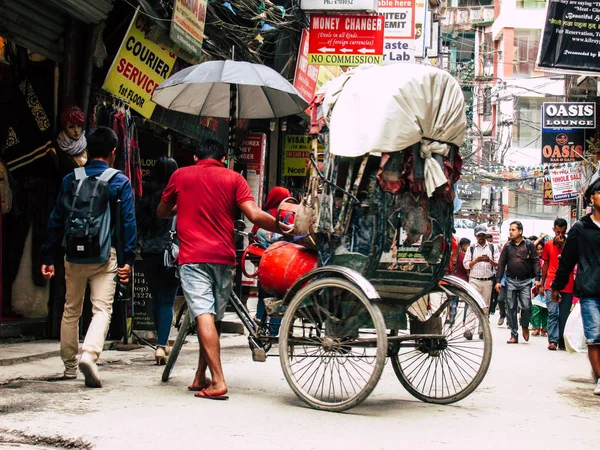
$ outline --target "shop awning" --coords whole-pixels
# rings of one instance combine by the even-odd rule
[[[52,5],[59,10],[81,22],[88,24],[95,24],[106,19],[113,6],[113,0],[46,0],[47,3]]]
[[[20,0],[16,1],[0,1],[2,12],[0,16],[0,35],[32,51],[40,54],[56,62],[62,62],[64,58],[64,33],[67,17],[61,12],[45,3],[41,3],[36,0]]]
[[[56,62],[62,62],[64,58],[64,35],[69,16],[86,24],[95,24],[105,19],[112,8],[113,0],[47,0],[43,1],[35,0],[0,0],[0,35],[32,51],[40,54]]]

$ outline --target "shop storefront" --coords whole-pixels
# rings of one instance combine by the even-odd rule
[[[85,129],[88,134],[100,125],[112,128],[119,137],[118,157],[115,166],[130,178],[137,200],[143,196],[144,185],[158,159],[164,155],[172,156],[180,167],[193,164],[193,150],[201,139],[214,138],[226,145],[229,139],[229,122],[225,119],[192,117],[153,106],[149,99],[153,88],[169,76],[193,63],[214,58],[212,54],[192,55],[172,42],[156,22],[142,9],[135,10],[131,4],[109,0],[48,0],[41,5],[32,0],[20,0],[0,3],[0,138],[5,190],[0,184],[0,195],[10,192],[12,202],[3,199],[0,319],[0,339],[27,336],[38,338],[58,337],[65,296],[64,267],[56,261],[56,277],[49,283],[40,276],[41,250],[47,222],[65,172],[58,159],[61,154],[56,138],[61,130],[60,117],[67,105],[78,105],[85,113]],[[282,144],[287,122],[279,119],[238,120],[236,126],[237,155],[234,170],[243,173],[250,183],[260,205],[270,188],[282,182]],[[141,258],[137,267],[134,301],[127,308],[130,329],[144,330],[152,327],[151,316],[152,300],[142,295],[144,268]],[[121,338],[122,310],[115,307],[109,338]],[[84,333],[91,316],[91,305],[86,300],[80,333]],[[290,127],[300,133],[301,126],[292,118]],[[153,62],[147,58],[152,52]]]
[[[3,178],[3,187],[2,242],[2,269],[0,307],[0,338],[16,336],[48,336],[56,332],[62,309],[61,304],[51,300],[62,296],[64,304],[64,288],[45,282],[40,273],[40,256],[47,220],[55,201],[61,177],[61,167],[56,139],[60,130],[59,117],[63,108],[70,104],[85,105],[89,92],[85,82],[89,77],[96,24],[105,19],[112,8],[112,0],[79,0],[39,2],[31,0],[17,0],[9,2],[1,2],[0,27],[0,143]],[[10,198],[10,206],[4,201]]]

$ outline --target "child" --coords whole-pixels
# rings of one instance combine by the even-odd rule
[[[534,288],[532,290],[532,307],[531,322],[533,329],[532,336],[547,336],[547,331],[548,313],[546,304],[546,300],[543,289],[542,287],[539,292]],[[540,265],[543,265],[542,257],[544,246],[544,242],[539,242],[536,247],[536,249],[540,258]]]

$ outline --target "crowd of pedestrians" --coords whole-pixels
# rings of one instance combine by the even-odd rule
[[[548,338],[547,349],[551,351],[566,350],[564,335],[568,317],[575,303],[580,303],[584,331],[590,361],[596,382],[595,395],[600,395],[600,178],[588,187],[584,196],[592,207],[592,212],[581,219],[569,231],[567,221],[561,217],[555,220],[553,226],[554,237],[548,235],[523,237],[523,224],[518,221],[510,222],[508,242],[501,248],[496,248],[486,226],[482,224],[474,227],[475,243],[464,237],[459,243],[455,275],[471,284],[481,295],[485,302],[484,312],[494,316],[497,307],[499,314],[497,326],[503,326],[506,319],[510,334],[507,344],[519,344],[519,330],[524,341],[529,341],[530,335]],[[474,338],[475,330],[467,328],[464,333],[464,338],[470,340]],[[481,340],[484,334],[477,330]],[[475,323],[467,319],[464,323]]]

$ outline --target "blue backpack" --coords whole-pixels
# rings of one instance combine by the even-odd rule
[[[66,253],[66,260],[71,263],[85,264],[104,263],[110,258],[111,236],[110,180],[120,171],[109,167],[99,177],[89,177],[84,168],[80,167],[74,170],[75,177],[71,189],[64,198],[63,203],[66,213],[65,233],[63,243]]]

